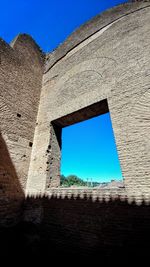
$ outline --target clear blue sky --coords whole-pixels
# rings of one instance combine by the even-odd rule
[[[5,41],[9,42],[19,33],[27,33],[31,35],[41,47],[45,51],[49,51],[55,48],[61,42],[76,28],[92,17],[96,15],[102,11],[110,7],[126,1],[120,0],[3,0],[5,1],[0,0],[0,35]]]
[[[38,0],[5,0],[0,3],[1,10],[0,15],[0,35],[8,44],[18,33],[26,33],[30,34],[45,52],[53,50],[73,31],[82,24],[104,10],[116,5],[128,1],[118,0]],[[109,114],[104,115],[85,122],[68,127],[63,129],[62,167],[61,171],[64,175],[75,174],[85,179],[93,177],[94,180],[100,179],[103,181],[114,178],[121,179],[121,172],[120,168],[115,144]]]
[[[63,128],[62,135],[62,159],[61,170],[62,174],[66,175],[75,174],[85,180],[87,179],[93,178],[93,181],[109,181],[112,179],[121,179],[122,177],[120,165],[118,158],[117,150],[116,146],[111,122],[110,113],[106,113],[97,117]]]

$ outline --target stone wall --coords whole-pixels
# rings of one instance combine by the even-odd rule
[[[18,254],[25,252],[37,248],[36,258],[43,251],[44,259],[46,255],[54,256],[54,252],[56,252],[55,262],[62,251],[67,257],[69,253],[87,255],[107,256],[115,250],[122,248],[126,259],[126,249],[136,248],[136,255],[146,246],[149,250],[150,226],[150,167],[149,163],[150,149],[150,121],[149,116],[150,112],[150,73],[149,69],[150,63],[150,5],[149,1],[141,1],[137,3],[125,4],[109,10],[87,23],[75,32],[57,49],[47,56],[47,61],[43,78],[43,54],[31,38],[27,35],[19,35],[10,46],[0,39],[0,224],[7,226],[22,219],[18,225],[8,231],[0,228],[2,247],[4,243],[8,256],[8,246],[13,251],[16,259],[16,247],[13,240],[17,241]],[[59,186],[59,168],[61,153],[61,128],[75,122],[110,111],[114,133],[125,183],[125,188],[108,190],[55,188]],[[28,197],[24,199],[24,191],[25,185]]]
[[[149,139],[150,128],[149,111],[149,101],[150,97],[149,90],[150,78],[149,74],[150,56],[150,51],[149,47],[150,41],[150,2],[140,1],[142,2],[124,4],[109,10],[103,13],[84,25],[75,32],[57,49],[47,56],[47,61],[43,81],[36,128],[27,184],[27,193],[35,194],[46,191],[48,176],[51,180],[51,185],[55,185],[55,179],[59,174],[59,163],[61,154],[57,150],[55,159],[56,172],[53,178],[51,176],[49,159],[55,150],[52,149],[51,142],[57,140],[53,148],[57,146],[58,138],[52,138],[50,126],[53,121],[61,121],[64,116],[73,116],[73,113],[107,99],[109,109],[124,180],[128,195],[133,195],[138,197],[140,195],[149,195],[150,190]]]
[[[15,206],[20,205],[19,198],[23,198],[26,184],[32,146],[33,140],[40,95],[44,60],[42,53],[30,36],[22,34],[16,37],[16,39],[9,45],[2,40],[0,40],[0,196],[1,200],[0,205],[0,213],[3,219],[0,221],[2,222],[6,214],[10,217],[15,210]]]
[[[72,189],[53,189],[43,196],[31,197],[26,199],[24,207],[25,211],[25,225],[23,229],[26,229],[26,244],[28,242],[30,249],[34,248],[37,249],[36,257],[40,256],[42,260],[45,254],[54,259],[55,263],[59,260],[67,260],[72,255],[77,260],[81,259],[80,256],[93,262],[97,260],[101,262],[111,261],[115,258],[115,262],[122,259],[127,260],[130,254],[134,259],[137,255],[141,256],[149,250],[149,244],[150,232],[149,228],[150,220],[150,199],[145,200],[141,198],[137,204],[134,198],[129,199],[123,189],[106,190]]]

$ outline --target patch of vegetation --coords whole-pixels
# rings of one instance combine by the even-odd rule
[[[94,187],[99,185],[101,183],[95,182],[87,182],[75,175],[70,175],[66,177],[67,176],[61,175],[60,185],[64,187],[77,186],[83,186]]]
[[[61,182],[60,180],[61,186],[69,187],[73,185],[78,186],[87,186],[87,182],[84,181],[80,178],[75,175],[70,175],[66,177],[63,175],[61,175]]]

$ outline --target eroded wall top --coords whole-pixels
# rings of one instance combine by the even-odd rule
[[[1,139],[3,139],[0,154],[1,154],[0,161],[0,176],[1,184],[5,184],[1,181],[4,180],[9,184],[3,191],[5,195],[11,193],[15,194],[16,190],[13,191],[12,183],[16,182],[18,187],[23,188],[25,187],[27,176],[34,133],[41,89],[44,61],[44,55],[31,37],[25,34],[19,34],[9,46],[4,40],[0,39],[0,127]],[[8,152],[6,157],[3,152],[7,150]],[[10,158],[7,165],[8,156]],[[14,174],[16,177],[12,177]]]

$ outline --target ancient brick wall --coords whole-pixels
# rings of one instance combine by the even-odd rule
[[[71,255],[77,256],[78,261],[82,255],[85,259],[99,260],[104,261],[113,259],[118,260],[121,256],[125,256],[124,260],[126,260],[130,252],[136,258],[139,252],[141,255],[148,250],[149,246],[150,230],[149,231],[150,215],[150,199],[139,199],[139,203],[137,204],[134,198],[128,198],[123,189],[109,191],[101,190],[99,192],[87,190],[66,190],[54,189],[46,195],[35,198],[27,198],[24,206],[25,210],[26,240],[31,242],[30,246],[37,248],[37,255],[39,254],[43,260],[43,255],[47,254],[55,259],[66,259]],[[35,225],[33,233],[29,228],[33,225]]]
[[[0,207],[2,218],[6,218],[6,214],[10,217],[15,210],[15,206],[20,205],[20,202],[16,199],[23,198],[24,194],[23,191],[25,187],[26,183],[34,134],[37,113],[40,95],[44,59],[41,51],[29,35],[20,35],[12,42],[11,46],[6,43],[2,40],[0,40],[0,188],[0,199],[1,197]]]
[[[84,258],[84,263],[92,259],[92,263],[98,261],[106,263],[107,261],[114,262],[120,261],[123,256],[124,262],[129,261],[129,256],[132,256],[134,260],[140,256],[143,263],[143,259],[149,252],[150,226],[150,198],[145,199],[139,198],[138,203],[136,198],[127,196],[123,188],[121,189],[106,190],[74,189],[51,189],[47,194],[31,197],[27,197],[24,202],[22,208],[24,211],[23,221],[18,223],[16,226],[9,228],[0,227],[0,243],[2,256],[7,255],[12,255],[11,260],[16,257],[16,253],[29,260],[32,255],[34,260],[47,260],[47,257],[55,260],[55,263],[70,260],[70,256],[74,256],[73,261],[78,261]]]
[[[51,129],[51,123],[56,122],[60,123],[65,116],[71,117],[72,114],[97,103],[102,103],[106,99],[110,113],[117,147],[126,189],[129,195],[149,195],[150,182],[149,147],[150,120],[149,119],[149,101],[150,97],[149,90],[150,79],[149,75],[150,53],[149,45],[150,41],[150,2],[141,1],[140,2],[124,4],[109,10],[98,16],[80,28],[75,32],[57,49],[48,55],[44,76],[38,115],[37,120],[38,124],[36,128],[27,185],[27,192],[35,193],[45,192],[48,178],[52,180],[51,185],[58,185],[57,180],[60,174],[59,169],[59,163],[61,155],[61,146],[58,154],[58,141],[55,134]],[[54,177],[51,177],[50,166],[50,158],[54,158],[54,163],[52,167],[56,170]]]
[[[18,247],[25,252],[22,248],[26,246],[37,249],[39,256],[43,248],[44,257],[48,252],[52,260],[53,252],[64,252],[67,257],[68,252],[89,255],[99,255],[104,251],[109,256],[109,250],[122,248],[126,257],[126,249],[138,248],[139,253],[141,248],[149,247],[150,229],[150,201],[149,197],[150,183],[149,147],[150,123],[149,117],[150,101],[150,95],[149,91],[150,83],[149,67],[150,63],[150,5],[149,1],[141,1],[137,3],[125,4],[109,10],[87,23],[75,32],[57,49],[48,55],[41,91],[41,85],[43,73],[43,54],[28,35],[19,35],[10,47],[4,41],[0,40],[0,154],[0,223],[6,225],[12,224],[12,218],[16,221],[21,217],[23,221],[16,228],[12,228],[12,242],[9,243],[10,236],[6,239],[4,229],[0,227],[1,235],[4,231],[4,239],[11,250],[14,244],[14,240],[18,237]],[[111,190],[71,189],[51,188],[58,186],[59,170],[59,165],[61,154],[61,144],[60,136],[61,128],[74,122],[88,118],[95,114],[108,112],[110,111],[114,133],[125,183],[125,188]],[[24,189],[27,180],[26,194],[29,196],[24,200]],[[54,159],[52,166],[50,166],[52,159]],[[22,239],[23,246],[19,245]]]

